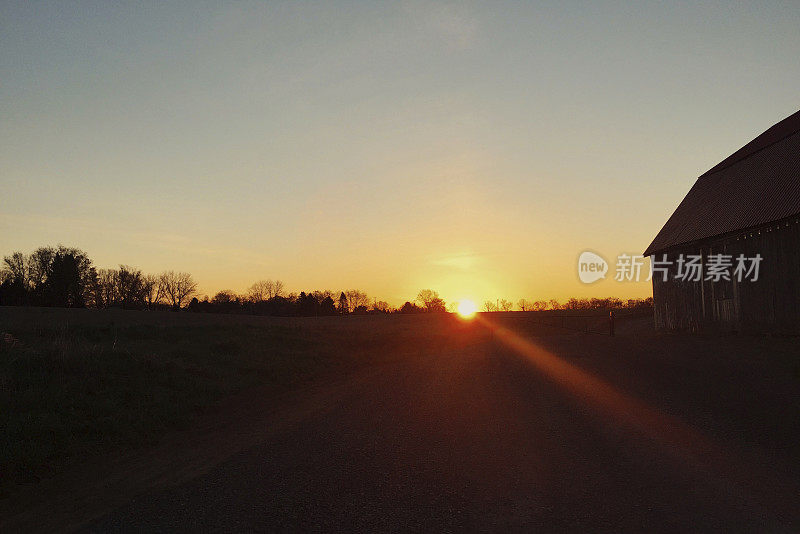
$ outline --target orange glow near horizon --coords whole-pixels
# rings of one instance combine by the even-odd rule
[[[472,319],[475,315],[477,311],[477,306],[473,300],[467,299],[463,299],[458,302],[457,312],[460,317],[466,319]]]

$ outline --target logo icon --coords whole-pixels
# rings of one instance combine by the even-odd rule
[[[593,283],[605,277],[609,267],[605,259],[595,253],[589,251],[585,251],[578,257],[578,276],[582,283],[589,284]]]

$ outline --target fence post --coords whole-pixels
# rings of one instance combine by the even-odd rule
[[[609,313],[609,332],[611,337],[615,337],[615,325],[614,312],[612,309]]]

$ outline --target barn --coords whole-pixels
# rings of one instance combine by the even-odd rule
[[[656,328],[669,330],[716,329],[734,331],[758,331],[784,333],[800,333],[800,110],[774,125],[698,178],[693,186],[644,253],[651,261]]]

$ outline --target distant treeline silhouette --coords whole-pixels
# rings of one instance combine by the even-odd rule
[[[626,309],[653,308],[653,297],[628,299],[621,299],[613,297],[608,298],[569,298],[566,302],[562,303],[555,299],[547,300],[536,300],[520,299],[517,304],[520,311],[570,310]],[[513,303],[504,299],[493,301],[485,301],[482,310],[488,312],[499,311],[513,311]]]
[[[136,268],[120,264],[118,269],[97,269],[86,253],[79,249],[60,245],[56,247],[40,247],[27,256],[19,251],[4,257],[0,272],[0,306],[32,306],[112,308],[147,310],[182,310],[211,313],[232,313],[279,316],[326,316],[341,315],[441,313],[454,310],[458,303],[447,304],[435,290],[422,289],[415,299],[406,302],[398,308],[390,307],[387,302],[369,298],[365,292],[355,289],[343,291],[303,291],[298,294],[286,292],[283,281],[262,280],[255,283],[242,295],[226,289],[211,297],[199,297],[196,283],[190,273],[167,271],[157,274],[147,274]],[[633,308],[652,307],[652,298],[623,300],[615,298],[571,299],[562,304],[555,300],[546,301],[521,299],[517,304],[521,311]],[[484,311],[511,311],[515,306],[506,299],[484,302]]]
[[[189,273],[166,271],[158,275],[143,274],[141,270],[122,265],[117,269],[97,269],[86,253],[79,249],[60,245],[56,247],[40,247],[28,256],[18,252],[5,256],[0,274],[0,304],[21,306],[88,307],[104,308],[115,307],[134,309],[181,308],[197,290],[197,286]]]

